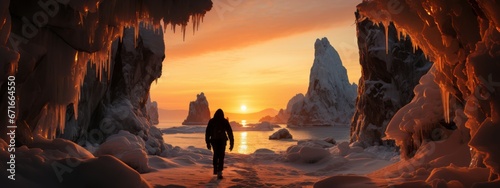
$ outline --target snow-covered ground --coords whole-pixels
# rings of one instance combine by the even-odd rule
[[[290,147],[287,151],[276,152],[265,148],[256,151],[250,154],[239,154],[227,151],[223,174],[225,179],[219,180],[212,173],[212,154],[209,150],[192,147],[184,149],[177,147],[169,148],[165,157],[149,156],[149,165],[155,171],[140,175],[152,185],[157,187],[170,186],[201,187],[309,187],[320,180],[333,175],[345,174],[364,175],[381,168],[399,161],[399,156],[394,148],[383,146],[370,147],[366,149],[349,145],[345,142],[335,146],[320,144],[316,144],[320,141],[305,141]]]

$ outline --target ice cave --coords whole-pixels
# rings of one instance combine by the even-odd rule
[[[175,187],[204,186],[200,184],[183,184],[205,181],[197,170],[211,164],[210,151],[193,147],[181,148],[168,144],[155,124],[158,115],[150,99],[150,85],[160,77],[165,53],[164,30],[177,30],[183,33],[196,33],[204,17],[216,1],[203,0],[0,0],[0,115],[0,160],[1,174],[0,187],[161,187],[158,182]],[[249,155],[233,155],[227,160],[239,169],[230,171],[238,177],[221,184],[210,184],[215,187],[443,187],[500,187],[500,136],[500,99],[497,95],[500,85],[500,0],[363,0],[352,12],[352,22],[356,24],[360,58],[363,69],[363,76],[359,83],[354,115],[350,123],[350,142],[337,142],[333,139],[300,141],[282,154],[262,148]],[[391,141],[398,148],[400,161],[387,162],[395,155],[379,146]],[[371,173],[352,175],[350,169],[367,168]],[[171,170],[172,175],[162,180],[161,173]],[[355,159],[371,159],[359,165]],[[330,175],[336,170],[342,171],[346,174]],[[385,49],[373,54],[373,47]],[[295,169],[313,170],[307,173]]]

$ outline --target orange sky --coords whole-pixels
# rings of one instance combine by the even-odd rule
[[[241,0],[211,0],[215,3],[211,11],[207,13],[198,31],[193,36],[192,25],[188,25],[188,29],[184,42],[179,29],[175,34],[171,30],[165,32],[166,56],[163,66],[162,76],[157,83],[153,83],[151,89],[151,98],[159,103],[159,108],[166,109],[188,109],[189,102],[196,99],[196,94],[204,92],[207,97],[211,111],[220,108],[230,112],[242,112],[240,105],[247,105],[247,112],[253,112],[268,108],[280,109],[285,107],[289,99],[298,93],[303,93],[307,91],[310,69],[314,59],[314,43],[316,38],[327,37],[334,47],[339,53],[344,65],[348,71],[350,81],[357,83],[361,73],[356,38],[356,34],[354,17],[355,7],[362,0],[314,0],[310,1],[294,0],[245,1]]]

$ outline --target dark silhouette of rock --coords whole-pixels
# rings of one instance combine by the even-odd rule
[[[189,105],[189,110],[187,118],[183,121],[182,125],[206,125],[210,119],[210,114],[209,105],[207,100],[203,92],[197,95],[197,99],[195,101],[191,101]]]
[[[288,130],[289,129],[283,128],[270,135],[269,138],[270,140],[274,140],[287,139],[292,139],[293,137]]]

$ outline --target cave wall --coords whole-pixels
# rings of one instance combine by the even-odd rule
[[[385,137],[385,132],[387,125],[397,111],[402,107],[411,101],[414,95],[413,88],[418,84],[420,79],[430,68],[432,64],[425,56],[420,49],[416,49],[411,40],[408,36],[404,36],[397,32],[393,24],[387,26],[388,32],[386,36],[387,29],[383,26],[372,22],[369,18],[363,17],[356,13],[356,23],[358,44],[362,74],[359,82],[357,99],[355,112],[351,124],[351,129],[350,142],[358,142],[365,146],[369,146],[377,144],[382,144],[382,138]],[[387,43],[389,50],[386,50]]]
[[[16,135],[17,145],[22,145],[33,141],[33,134],[38,134],[46,138],[52,139],[59,135],[78,141],[85,131],[99,125],[99,110],[93,111],[92,109],[101,109],[107,104],[117,103],[119,92],[123,96],[136,92],[135,96],[128,96],[128,102],[121,102],[137,114],[144,114],[144,94],[148,92],[150,81],[158,77],[162,66],[145,66],[143,70],[138,59],[154,57],[146,49],[138,56],[131,51],[118,48],[115,52],[111,48],[113,40],[123,38],[124,32],[131,32],[133,43],[139,42],[139,23],[143,22],[148,29],[159,31],[161,19],[173,29],[179,25],[184,33],[189,20],[193,21],[193,30],[198,26],[204,14],[212,8],[211,0],[126,0],[122,1],[112,0],[95,0],[91,1],[65,0],[31,1],[25,0],[7,1],[1,1],[0,16],[1,23],[0,32],[0,89],[2,98],[7,98],[7,76],[15,76],[16,86]],[[7,114],[8,104],[6,100],[1,100],[0,113]],[[0,129],[0,138],[6,139],[6,133],[10,130],[3,125]],[[126,129],[143,136],[139,127],[130,126]],[[7,125],[10,119],[5,116],[0,116],[0,124]],[[69,134],[64,134],[67,122],[73,130]],[[83,98],[83,115],[79,111],[79,101]],[[127,72],[127,66],[137,67],[136,72]],[[120,58],[112,58],[112,53],[117,53]],[[123,29],[127,27],[136,28],[130,31]],[[141,76],[146,76],[144,80],[136,80]],[[118,89],[124,82],[126,87]],[[122,67],[122,73],[115,72]],[[92,76],[98,80],[90,81]],[[86,88],[93,88],[90,93]],[[89,80],[85,86],[85,79]],[[156,49],[152,46],[149,50]]]
[[[490,169],[490,180],[498,179],[500,172],[500,154],[498,148],[500,129],[500,95],[498,95],[500,79],[498,72],[500,68],[500,42],[500,6],[498,1],[475,0],[467,1],[437,0],[407,0],[403,1],[385,0],[378,1],[364,1],[357,7],[362,14],[377,22],[383,22],[386,26],[391,20],[398,30],[409,35],[412,39],[434,63],[433,81],[439,88],[441,95],[443,118],[450,120],[463,119],[456,122],[458,130],[468,130],[469,134],[461,134],[461,142],[467,142],[471,150],[471,161],[470,168],[484,165]],[[431,98],[423,88],[421,95],[426,97],[416,99],[403,110],[398,111],[387,127],[386,135],[394,139],[404,150],[416,150],[432,140],[432,134],[414,134],[420,132],[431,132],[433,127],[429,117],[416,115],[425,113],[426,108],[434,109],[435,102],[425,102],[425,98]],[[414,137],[421,137],[421,142],[416,142]],[[415,105],[420,103],[426,106]]]

